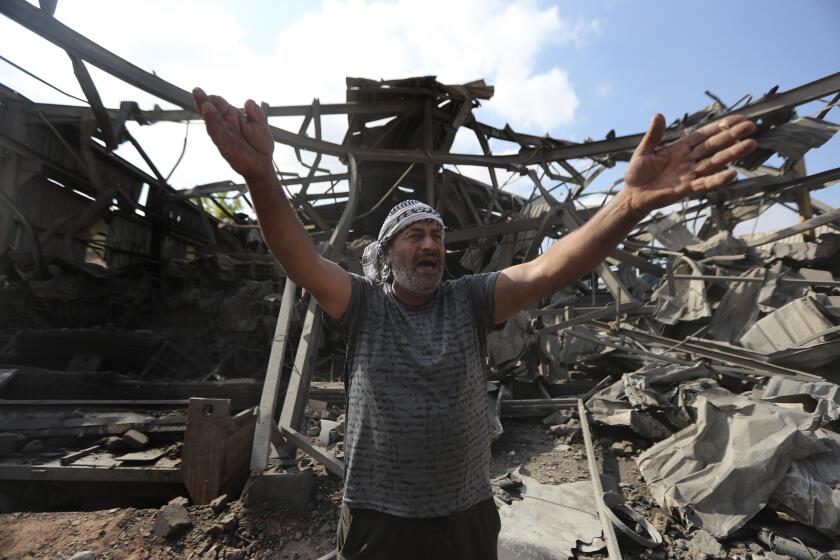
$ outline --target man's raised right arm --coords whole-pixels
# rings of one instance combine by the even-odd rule
[[[325,312],[335,319],[340,319],[346,310],[351,297],[351,285],[348,273],[335,263],[321,256],[287,199],[275,172],[272,157],[274,143],[265,115],[252,99],[245,103],[244,113],[217,96],[208,96],[198,87],[193,93],[196,104],[204,119],[208,133],[221,154],[236,172],[243,176],[250,192],[263,236],[270,250],[294,282],[311,292]]]

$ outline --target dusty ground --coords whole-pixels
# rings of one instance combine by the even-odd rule
[[[233,502],[216,515],[208,505],[188,507],[194,527],[165,540],[152,532],[156,509],[118,509],[90,512],[17,513],[0,515],[0,559],[36,559],[63,560],[83,551],[91,551],[94,559],[163,559],[186,558],[217,559],[318,559],[334,546],[337,509],[341,494],[339,482],[319,469],[317,493],[306,512],[261,513],[244,510],[240,502]],[[490,476],[496,477],[519,465],[532,477],[543,483],[561,483],[590,479],[583,443],[556,437],[538,420],[506,420],[504,436],[494,445]],[[689,558],[687,536],[682,528],[672,524],[665,525],[665,516],[652,501],[632,458],[648,445],[624,433],[594,427],[596,455],[604,472],[614,478],[626,500],[663,532],[667,547],[649,552],[623,539],[621,545],[625,558]],[[756,543],[735,541],[727,549],[732,558],[761,558]],[[237,527],[227,530],[214,530],[212,525],[231,512],[236,517]],[[624,442],[627,453],[612,449],[615,442]],[[598,559],[599,555],[580,555],[579,558]]]

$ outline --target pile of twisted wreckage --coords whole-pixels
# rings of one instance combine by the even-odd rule
[[[197,201],[232,195],[248,201],[245,186],[224,182],[175,191],[125,125],[197,120],[189,93],[103,49],[23,0],[7,0],[0,12],[67,51],[89,106],[40,104],[0,85],[0,401],[0,510],[49,508],[82,498],[93,504],[165,500],[186,490],[197,505],[243,490],[250,505],[292,505],[308,498],[312,474],[297,467],[296,453],[306,453],[335,475],[342,475],[340,422],[308,427],[305,411],[343,402],[343,346],[313,300],[295,286],[267,252],[253,218],[245,214],[209,215]],[[578,413],[592,477],[584,499],[601,517],[596,544],[619,556],[613,525],[621,526],[622,502],[601,488],[588,422],[631,430],[651,444],[638,458],[639,469],[656,502],[675,519],[725,539],[768,508],[835,541],[840,535],[840,388],[837,384],[840,344],[840,212],[810,196],[840,180],[840,167],[808,176],[803,157],[829,140],[839,127],[825,119],[840,97],[840,73],[801,86],[728,105],[720,100],[671,124],[666,135],[670,140],[725,114],[740,113],[758,122],[758,151],[737,165],[741,178],[727,189],[689,200],[680,210],[650,216],[635,229],[594,273],[506,323],[488,342],[488,415],[498,439],[506,417],[554,417],[568,409]],[[281,172],[294,207],[324,253],[352,271],[360,272],[361,249],[377,232],[387,210],[402,199],[419,198],[437,207],[445,221],[448,276],[500,269],[528,259],[587,220],[598,207],[582,202],[593,193],[604,201],[619,183],[604,191],[597,179],[602,172],[627,161],[642,135],[574,143],[479,123],[471,111],[494,93],[483,81],[453,86],[426,77],[386,81],[347,78],[347,102],[264,108],[273,119],[297,118],[298,132],[273,127],[275,141],[296,151],[303,173]],[[584,539],[532,542],[515,527],[553,523],[572,494],[531,483],[503,514],[502,548],[510,557],[565,558]],[[144,111],[130,101],[113,110],[103,106],[86,65],[92,65],[177,107]],[[760,235],[733,235],[736,224],[758,217],[776,204],[795,209],[802,221],[795,226]],[[321,138],[322,116],[346,115],[346,133],[341,144]],[[458,131],[474,135],[483,154],[449,153]],[[125,142],[131,143],[148,165],[145,171],[114,153]],[[550,519],[528,510],[529,495],[557,507]],[[517,195],[503,187],[511,179],[530,181],[531,196]],[[459,165],[485,169],[488,183],[461,173]],[[798,114],[796,108],[824,101],[812,114]]]

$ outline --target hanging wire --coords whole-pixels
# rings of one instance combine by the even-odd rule
[[[47,86],[64,95],[73,99],[89,105],[88,100],[80,98],[62,90],[56,86],[50,83],[31,72],[20,66],[8,59],[0,55],[0,60],[5,62]]]
[[[187,119],[186,124],[185,133],[181,152],[177,160],[172,168],[164,180],[168,183],[170,178],[177,168],[181,162],[185,154],[188,142],[188,138],[190,123]]]

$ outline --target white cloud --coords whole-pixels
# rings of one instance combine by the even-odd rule
[[[436,75],[443,83],[461,83],[481,78],[496,86],[496,96],[478,111],[481,119],[539,134],[573,121],[579,102],[568,74],[559,66],[539,61],[548,50],[560,46],[581,47],[600,33],[600,22],[565,19],[556,6],[547,6],[537,1],[467,0],[461,2],[408,0],[389,2],[358,0],[326,0],[319,8],[272,31],[276,37],[273,50],[262,53],[249,46],[248,35],[257,31],[243,28],[236,13],[243,8],[234,3],[154,0],[133,7],[100,0],[58,3],[57,19],[127,60],[185,89],[199,84],[239,105],[248,97],[278,105],[307,103],[317,96],[324,102],[341,102],[345,96],[345,76],[389,79],[419,75]],[[81,96],[66,55],[62,51],[4,17],[0,21],[0,53],[72,93]],[[191,127],[189,149],[172,182],[181,187],[235,177],[213,151],[200,126]],[[155,126],[132,129],[165,175],[180,152],[184,125]],[[91,71],[105,104],[116,107],[121,100],[136,100],[145,108],[162,102],[91,67]],[[0,80],[38,102],[73,103],[1,63]],[[325,138],[340,141],[346,120],[334,119],[324,123]],[[280,168],[294,165],[292,153],[278,146],[277,157]],[[282,20],[277,5],[265,4],[265,21]],[[275,124],[296,131],[297,121],[288,119]],[[119,151],[135,161],[129,146]]]

